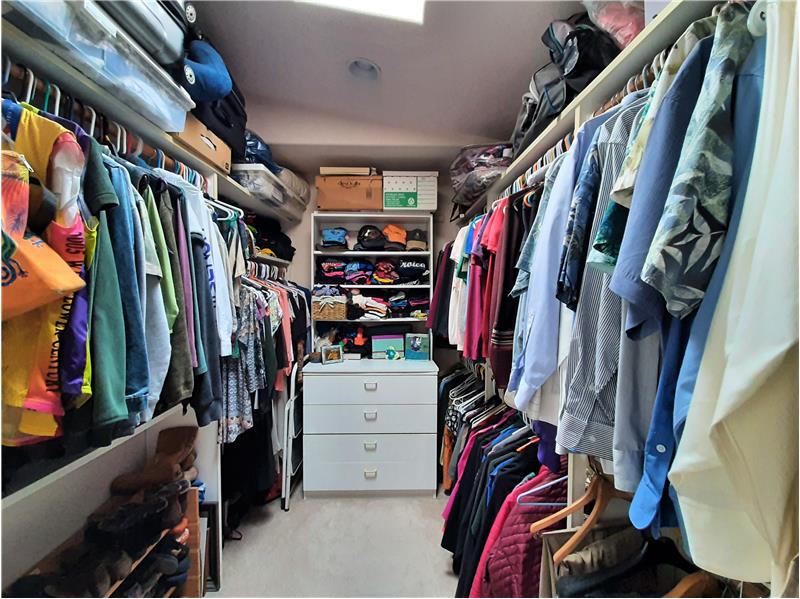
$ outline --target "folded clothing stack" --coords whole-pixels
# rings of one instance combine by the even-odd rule
[[[382,298],[365,296],[358,291],[354,291],[351,295],[351,301],[353,305],[361,308],[364,312],[363,319],[370,320],[375,320],[384,319],[389,317],[389,303]]]
[[[395,261],[391,260],[379,260],[375,265],[371,280],[372,284],[381,285],[393,284],[397,282],[400,277],[396,269]]]
[[[365,261],[355,260],[346,265],[345,270],[345,279],[348,284],[363,285],[369,284],[375,267],[369,262]]]
[[[400,292],[388,298],[389,306],[393,316],[398,317],[407,316],[409,303],[404,292]]]
[[[337,286],[333,285],[315,285],[312,291],[312,296],[318,297],[335,296],[341,296],[342,294],[341,290]]]
[[[320,275],[320,279],[329,284],[339,284],[345,282],[345,269],[347,265],[345,262],[337,258],[325,258],[319,263]]]

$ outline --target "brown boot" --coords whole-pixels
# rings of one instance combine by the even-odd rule
[[[185,426],[160,430],[156,447],[156,461],[163,461],[165,458],[168,462],[179,464],[187,459],[193,451],[198,432],[198,426]]]
[[[182,471],[181,462],[185,461],[192,454],[199,427],[193,426],[184,426],[164,429],[159,432],[155,454],[142,470],[117,476],[112,482],[111,487],[112,494],[123,495],[132,494],[138,491],[163,485],[182,477]]]
[[[175,480],[182,477],[182,471],[178,463],[170,463],[166,461],[157,462],[153,460],[145,466],[142,470],[121,475],[115,478],[111,484],[111,493],[117,495],[126,495],[133,494],[141,490],[157,487]]]

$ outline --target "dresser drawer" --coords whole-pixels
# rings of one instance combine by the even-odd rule
[[[422,405],[396,405],[367,404],[363,405],[305,405],[304,410],[304,435],[323,434],[386,433],[436,433],[437,409],[436,404]]]
[[[305,437],[303,485],[305,491],[343,491],[432,490],[436,488],[436,434],[427,435],[318,435]]]
[[[415,462],[436,461],[436,434],[344,434],[342,435],[309,435],[304,437],[305,459],[310,461],[325,463],[368,462],[396,462],[411,461]]]
[[[366,374],[364,375],[307,375],[304,380],[304,404],[309,405],[336,404],[437,404],[437,375],[404,375]]]

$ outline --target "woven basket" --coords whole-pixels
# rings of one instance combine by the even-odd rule
[[[321,298],[312,297],[312,318],[315,320],[347,320],[347,307],[346,302],[338,302],[333,304],[329,303],[323,303]],[[338,296],[342,299],[345,299],[345,296]]]

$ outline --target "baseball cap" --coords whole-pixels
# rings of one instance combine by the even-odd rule
[[[411,251],[414,250],[427,251],[428,247],[427,242],[427,232],[421,229],[412,229],[407,232],[406,249]]]
[[[398,266],[397,269],[401,282],[418,283],[428,274],[428,268],[424,262],[416,260],[402,260]]]
[[[361,227],[357,235],[358,242],[353,248],[357,250],[379,250],[384,248],[386,240],[380,229],[372,225],[366,225]]]
[[[390,250],[396,250],[401,251],[406,249],[406,230],[394,224],[388,224],[383,228],[383,233],[387,241],[385,245],[385,249]]]
[[[348,233],[346,229],[342,227],[336,227],[334,228],[323,228],[322,233],[322,247],[342,247],[347,248]]]

